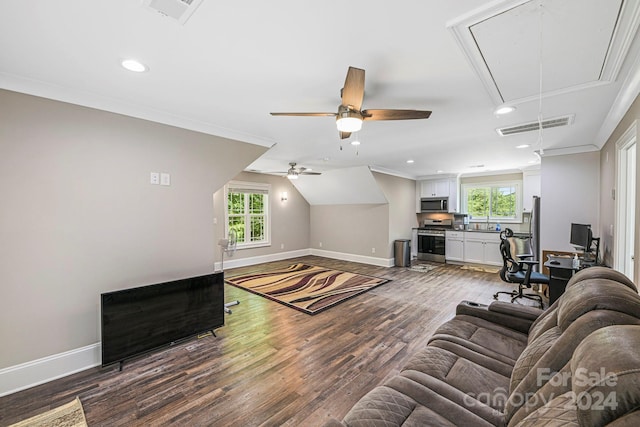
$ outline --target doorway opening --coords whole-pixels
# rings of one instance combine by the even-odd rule
[[[634,280],[635,223],[636,187],[636,123],[635,121],[616,143],[616,161],[617,179],[616,202],[616,226],[615,239],[614,268]]]

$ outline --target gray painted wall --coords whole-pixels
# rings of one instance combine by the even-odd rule
[[[417,226],[417,219],[415,211],[415,181],[376,172],[371,172],[374,179],[388,202],[383,204],[359,204],[311,205],[310,247],[312,248],[386,260],[393,258],[393,242],[397,239],[411,239],[411,229]]]
[[[88,108],[0,90],[0,193],[2,197],[0,213],[0,339],[3,349],[0,353],[0,369],[99,342],[99,297],[102,292],[212,272],[215,253],[212,194],[264,152],[265,148]],[[151,171],[171,173],[171,186],[149,185]]]
[[[415,189],[416,181],[385,174],[381,173],[373,172],[373,175],[388,201],[389,211],[389,231],[387,253],[387,257],[390,258],[394,256],[394,241],[397,239],[411,239],[412,235],[412,228],[418,227],[417,216],[415,211],[416,199]]]
[[[616,154],[615,144],[631,125],[635,121],[640,119],[640,97],[637,97],[604,146],[601,151],[600,166],[601,181],[600,204],[600,231],[602,239],[601,244],[604,248],[605,262],[610,266],[614,266],[614,237],[610,232],[610,225],[616,225],[615,206],[615,201],[612,196],[612,190],[616,188],[617,183]],[[636,214],[635,231],[636,229],[635,254],[640,253],[640,215]],[[636,174],[636,213],[640,212],[640,174]],[[635,275],[634,282],[640,283],[640,263],[636,261]],[[637,155],[636,164],[640,164],[640,150],[636,150]]]
[[[541,164],[541,194],[540,237],[542,250],[571,251],[575,249],[569,244],[571,222],[591,224],[595,227],[599,224],[600,171],[600,152],[591,152],[578,154],[543,157]]]
[[[266,183],[271,185],[271,246],[243,249],[237,250],[232,259],[241,259],[305,249],[309,249],[310,223],[310,206],[288,179],[282,177],[248,172],[242,172],[234,177],[232,180],[259,183]],[[222,188],[214,194],[214,215],[217,219],[218,224],[215,228],[216,241],[224,236],[225,230],[224,224],[225,212],[224,189]],[[287,192],[288,201],[281,201],[281,192]],[[219,249],[216,253],[216,261],[220,262],[220,254]],[[303,177],[300,179],[313,179],[316,177]]]
[[[388,258],[387,253],[389,230],[389,204],[359,204],[357,205],[319,205],[311,206],[310,213],[311,228],[310,233],[311,248],[376,258]],[[372,248],[376,248],[376,253],[372,253]]]

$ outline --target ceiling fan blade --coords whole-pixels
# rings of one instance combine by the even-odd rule
[[[334,117],[338,115],[335,113],[328,113],[312,112],[306,113],[286,112],[271,112],[270,114],[273,116],[305,116],[309,117],[324,116],[332,116]]]
[[[302,171],[298,173],[301,175],[321,175],[321,172],[312,172],[306,171]]]
[[[379,109],[370,109],[362,111],[363,120],[396,120],[419,119],[425,119],[430,117],[432,111],[414,110],[401,110]]]
[[[339,131],[340,137],[342,139],[346,139],[350,137],[351,133],[352,132],[345,132]]]
[[[364,91],[365,71],[361,69],[353,67],[349,67],[344,86],[342,90],[342,105],[347,106],[351,105],[354,109],[359,111],[361,109],[364,95]]]

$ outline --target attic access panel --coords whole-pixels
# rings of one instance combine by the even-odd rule
[[[623,0],[547,0],[542,3],[542,33],[540,29],[540,8],[537,0],[526,3],[472,26],[470,30],[505,102],[539,95],[540,56],[542,52],[543,88],[544,92],[552,92],[596,81],[600,79],[621,6]],[[543,37],[540,48],[540,33]]]
[[[184,25],[204,0],[143,0],[143,6],[149,10],[156,12],[165,17],[171,18]]]
[[[543,95],[567,92],[614,81],[626,56],[638,26],[639,2],[628,0],[508,0],[493,3],[450,22],[448,26],[491,96],[496,105],[508,102],[528,100],[539,96],[540,84],[540,36],[542,34]],[[540,28],[540,6],[542,2],[542,32]]]

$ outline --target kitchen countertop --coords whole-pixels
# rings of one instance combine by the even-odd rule
[[[487,233],[498,234],[505,230],[496,231],[498,230],[477,229],[457,230],[446,228],[445,231],[467,232],[476,233]],[[520,232],[514,231],[514,237],[528,237],[530,233],[526,232]],[[436,227],[413,227],[412,230],[419,230],[432,229]]]

